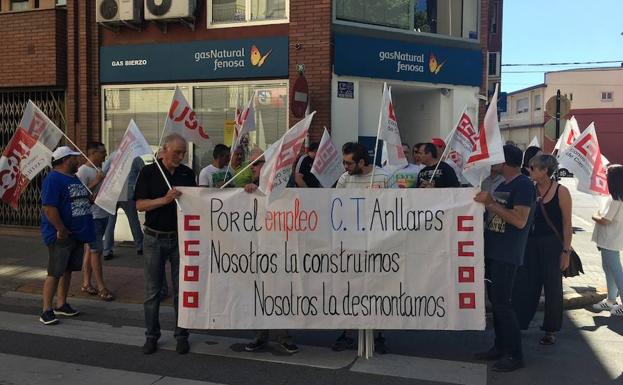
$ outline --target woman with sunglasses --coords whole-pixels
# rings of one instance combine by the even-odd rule
[[[537,206],[535,211],[534,224],[529,236],[526,248],[523,266],[519,269],[514,286],[512,302],[522,330],[527,329],[536,312],[543,287],[545,291],[545,304],[543,326],[540,328],[546,332],[539,342],[543,345],[553,345],[555,341],[555,333],[561,329],[563,306],[562,271],[568,267],[571,249],[572,231],[571,219],[572,211],[572,202],[569,190],[551,178],[559,165],[554,156],[541,154],[533,157],[530,161],[528,169],[537,190]]]
[[[623,166],[618,164],[608,166],[607,175],[608,188],[611,196],[608,200],[603,214],[599,212],[591,218],[596,222],[592,238],[601,252],[603,268],[606,276],[607,288],[608,293],[607,298],[592,306],[596,310],[610,310],[612,315],[623,316],[623,305],[618,305],[616,299],[617,293],[623,297],[623,270],[620,257],[620,251],[623,247]]]

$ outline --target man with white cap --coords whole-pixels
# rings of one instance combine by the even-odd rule
[[[66,302],[72,272],[81,270],[85,243],[93,242],[95,238],[93,218],[91,212],[90,193],[75,175],[77,171],[79,163],[77,158],[80,154],[63,145],[54,151],[52,157],[52,170],[43,181],[41,201],[42,205],[41,228],[42,237],[48,248],[49,254],[47,273],[43,288],[43,310],[39,320],[46,325],[58,323],[57,315],[74,316],[79,313]],[[52,302],[55,292],[57,296],[56,307],[52,308]]]

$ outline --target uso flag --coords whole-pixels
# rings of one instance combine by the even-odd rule
[[[30,135],[22,128],[18,128],[0,158],[0,199],[15,209],[18,209],[19,198],[31,180],[41,171],[51,163],[52,152],[43,144]]]
[[[323,187],[332,187],[333,185],[345,171],[342,162],[342,158],[332,142],[327,130],[325,126],[324,132],[317,150],[311,170],[311,173],[316,177]]]
[[[291,173],[293,164],[295,162],[306,137],[314,115],[315,111],[296,124],[291,128],[276,142],[271,146],[273,150],[265,152],[265,158],[266,162],[261,171],[259,189],[266,195],[267,205],[279,197],[285,189]]]
[[[191,107],[179,88],[180,87],[176,87],[173,99],[165,123],[164,135],[176,133],[184,137],[187,141],[192,142],[200,146],[212,147],[212,142],[209,136],[203,127],[196,118],[196,114]]]

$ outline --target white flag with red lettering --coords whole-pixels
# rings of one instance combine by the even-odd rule
[[[0,199],[15,209],[18,208],[20,196],[32,179],[41,171],[51,163],[52,152],[43,143],[38,141],[32,136],[27,133],[21,126],[15,133],[4,150],[0,159]]]
[[[573,115],[566,123],[563,132],[556,143],[554,150],[558,150],[558,155],[559,155],[566,151],[574,142],[581,134],[579,128],[577,121]]]
[[[19,125],[29,135],[41,143],[50,150],[54,150],[63,136],[63,132],[31,101],[29,100]]]
[[[391,87],[388,87],[386,83],[384,84],[381,107],[379,119],[379,124],[378,135],[379,139],[391,144],[398,146],[402,146],[402,143],[398,127],[394,108],[391,96]]]
[[[236,118],[236,132],[238,138],[248,133],[256,130],[255,114],[254,107],[255,93],[254,93],[248,103],[246,107],[238,112]],[[239,141],[239,139],[236,140]]]
[[[505,162],[502,140],[498,122],[497,109],[498,85],[496,84],[495,90],[488,108],[483,122],[480,128],[478,138],[468,158],[463,167],[463,176],[468,182],[474,186],[480,186],[482,180],[490,175],[490,167],[495,164],[499,164]]]
[[[150,146],[133,120],[131,120],[121,141],[111,161],[111,165],[101,186],[95,201],[97,205],[112,215],[115,214],[118,200],[131,169],[132,163],[136,157],[152,153]]]
[[[594,123],[591,123],[577,139],[563,152],[559,154],[560,164],[573,173],[578,182],[577,189],[588,194],[605,196],[609,195],[607,180],[607,168],[608,160],[602,155],[596,133]]]
[[[165,123],[164,136],[175,133],[179,134],[188,141],[207,148],[212,148],[212,141],[202,125],[198,121],[195,113],[178,87],[176,87],[174,95]]]
[[[448,155],[446,159],[448,163],[456,169],[462,170],[475,147],[478,140],[478,134],[474,128],[470,117],[465,113],[463,113],[448,144]]]
[[[317,150],[311,170],[311,172],[318,180],[322,186],[328,188],[333,186],[333,185],[345,171],[340,154],[334,145],[326,128],[326,126],[324,132]]]
[[[266,161],[261,172],[259,189],[266,195],[267,203],[268,204],[277,199],[285,189],[291,174],[293,165],[296,161],[303,143],[306,137],[314,115],[315,111],[290,128],[280,139],[271,146],[274,150],[265,152],[264,156]]]

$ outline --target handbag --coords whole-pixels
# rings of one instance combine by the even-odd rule
[[[579,256],[573,248],[571,248],[569,257],[569,264],[567,268],[561,272],[565,278],[568,278],[578,276],[580,273],[584,275],[584,272],[581,260]],[[563,246],[564,249],[564,241],[562,237],[551,221],[545,209],[542,199],[539,199],[539,203],[541,211],[546,221],[549,226],[554,232],[556,236]]]

